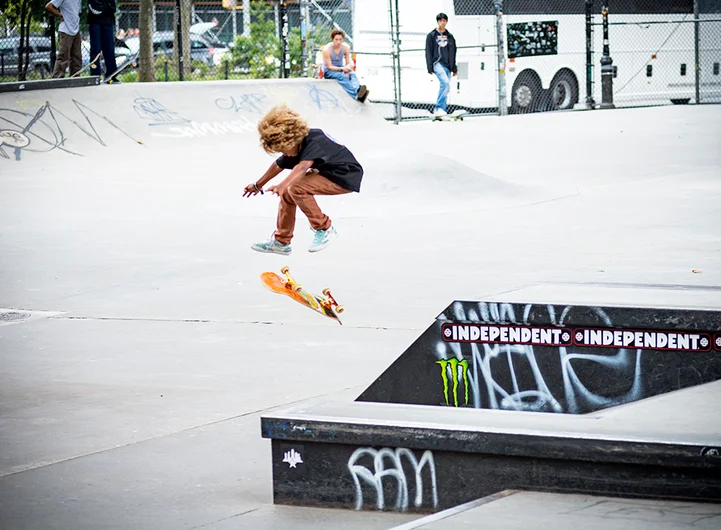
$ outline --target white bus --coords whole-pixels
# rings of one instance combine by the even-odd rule
[[[565,109],[586,105],[586,36],[584,0],[505,0],[503,15],[505,74],[508,107],[514,112]],[[617,106],[676,103],[685,103],[695,99],[693,0],[611,0],[609,11],[610,54],[615,72],[613,82],[614,102]],[[448,105],[477,109],[495,109],[498,105],[498,70],[496,52],[496,19],[492,0],[398,0],[401,48],[401,99],[404,105],[430,108],[435,102],[439,86],[436,78],[427,73],[424,50],[426,34],[436,27],[436,15],[442,11],[450,17],[447,28],[456,38],[458,75],[452,79]],[[391,50],[389,0],[361,0],[355,2],[353,32],[357,76],[371,89],[371,100],[391,102],[395,100],[392,61],[387,53]],[[721,76],[719,70],[721,49],[721,0],[701,0],[700,18],[710,20],[700,24],[701,102],[721,102]],[[596,104],[601,103],[601,83],[602,27],[594,25],[593,98]],[[601,1],[595,0],[593,22],[601,23]]]

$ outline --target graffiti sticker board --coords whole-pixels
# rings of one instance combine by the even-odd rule
[[[507,35],[508,57],[512,58],[533,56],[554,55],[558,53],[558,21],[547,21],[543,22],[530,22],[507,24]]]
[[[582,414],[721,379],[721,312],[641,308],[630,308],[457,301],[450,305],[438,318],[357,400],[366,401],[575,414]]]

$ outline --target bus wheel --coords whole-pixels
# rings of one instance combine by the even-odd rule
[[[517,78],[513,85],[512,90],[511,113],[527,113],[535,111],[542,88],[540,80],[534,72],[523,72]]]
[[[551,83],[550,91],[551,99],[551,105],[553,110],[559,110],[572,109],[578,101],[578,83],[574,75],[568,71],[559,71],[556,75]]]

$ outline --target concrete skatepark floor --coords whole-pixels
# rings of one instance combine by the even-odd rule
[[[484,297],[523,286],[557,282],[721,286],[721,106],[691,106],[474,118],[458,122],[389,123],[326,83],[227,83],[106,86],[0,95],[0,129],[25,129],[38,113],[25,148],[1,144],[0,179],[0,529],[197,528],[391,528],[420,518],[416,515],[314,509],[273,505],[269,441],[260,437],[259,414],[303,400],[352,400],[376,378],[452,300]],[[244,200],[241,190],[274,160],[260,149],[253,125],[264,109],[285,100],[350,147],[367,170],[361,194],[318,201],[335,222],[340,238],[315,256],[305,250],[312,236],[300,214],[291,257],[254,254],[249,245],[272,234],[277,199],[268,194]],[[263,288],[257,275],[286,264],[305,287],[318,291],[327,285],[346,308],[341,326]]]

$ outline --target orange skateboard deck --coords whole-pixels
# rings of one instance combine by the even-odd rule
[[[328,289],[323,289],[323,296],[319,296],[307,291],[290,276],[288,267],[282,267],[280,272],[286,276],[284,278],[274,272],[263,272],[260,276],[261,283],[270,290],[276,293],[288,296],[297,302],[327,317],[337,321],[341,326],[342,323],[337,313],[342,313],[344,308],[338,305]]]

